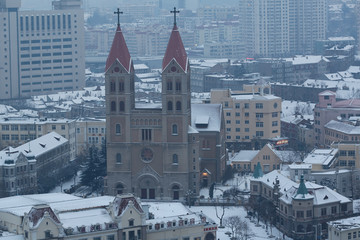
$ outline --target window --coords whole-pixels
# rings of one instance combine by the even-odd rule
[[[272,112],[272,117],[278,117],[278,112]]]
[[[235,108],[239,109],[240,107],[240,103],[235,103]]]
[[[240,117],[240,112],[236,112],[235,115],[236,117]]]
[[[337,212],[337,207],[336,206],[332,206],[331,208],[331,212],[332,214],[336,214]]]
[[[256,113],[256,118],[258,119],[263,118],[263,113]]]
[[[120,153],[117,153],[116,156],[116,164],[121,164],[122,162],[122,157]]]
[[[355,151],[353,150],[349,150],[348,152],[348,156],[355,156]]]
[[[245,120],[244,124],[245,122],[245,124],[249,124],[249,120]]]
[[[273,126],[278,126],[278,121],[272,121],[272,126],[275,127]]]
[[[65,125],[61,125],[61,130],[65,130]]]
[[[176,110],[181,110],[181,103],[182,102],[178,101],[176,103]]]
[[[168,105],[167,109],[168,111],[172,111],[173,109],[173,105],[171,101],[168,101],[168,102],[167,106]]]
[[[113,235],[107,235],[106,240],[115,240],[115,236]]]
[[[124,90],[124,83],[125,82],[121,81],[119,83],[119,92],[123,92]]]
[[[142,141],[151,141],[152,137],[152,130],[150,129],[142,129]]]
[[[120,135],[121,133],[121,125],[120,124],[116,124],[115,131],[116,135]]]
[[[110,92],[115,92],[115,82],[111,81],[110,84]]]
[[[263,131],[256,131],[256,137],[263,137]]]
[[[176,91],[181,91],[181,82],[176,82]]]
[[[245,128],[245,132],[249,132],[249,128]]]
[[[236,128],[236,132],[240,132],[240,128]]]
[[[327,213],[327,209],[325,208],[321,208],[321,216],[325,216]]]
[[[340,150],[340,156],[346,156],[346,151],[344,150]]]
[[[131,219],[129,221],[129,226],[134,226],[134,221],[135,220]]]
[[[172,127],[172,135],[178,135],[178,126],[175,124],[173,124]]]
[[[245,112],[245,117],[249,117],[249,112]]]
[[[170,91],[174,88],[171,86],[173,86],[171,81],[168,81],[167,84],[167,90]]]
[[[120,101],[119,106],[119,111],[121,111],[121,112],[125,111],[125,105],[123,101]]]
[[[304,218],[304,212],[302,211],[297,211],[296,216],[297,214],[297,218]]]
[[[174,165],[178,165],[178,155],[177,154],[173,154],[172,159],[172,164]]]
[[[263,109],[263,103],[256,103],[256,109]]]
[[[225,100],[224,105],[225,107],[229,107],[229,103],[226,101]]]
[[[307,210],[306,213],[306,217],[312,217],[312,210]]]
[[[245,109],[249,109],[249,103],[245,103],[244,106]]]
[[[116,105],[115,101],[112,101],[111,104],[111,110],[112,112],[116,111]]]
[[[263,122],[256,122],[256,127],[263,127]]]
[[[56,130],[56,125],[52,125],[52,130]]]
[[[226,116],[231,116],[231,114],[232,113],[228,112],[227,111]]]

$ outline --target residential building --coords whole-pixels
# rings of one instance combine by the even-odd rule
[[[81,154],[86,154],[90,146],[93,145],[100,149],[102,148],[105,143],[106,137],[105,135],[106,131],[106,123],[104,119],[81,118],[76,120],[75,126],[76,130],[76,155],[78,156]]]
[[[360,217],[348,217],[350,218],[341,219],[334,221],[332,221],[328,222],[328,239],[331,240],[353,239],[359,239],[360,237],[360,226],[359,221],[360,223]]]
[[[107,157],[107,176],[105,180],[105,193],[112,195],[129,192],[133,193],[144,199],[171,199],[176,200],[183,199],[189,191],[198,196],[200,184],[201,161],[199,148],[200,134],[191,124],[192,120],[190,85],[190,64],[175,21],[163,60],[162,69],[162,104],[135,104],[134,71],[132,60],[119,24],[117,28],[112,46],[106,63],[105,76],[106,100],[106,135]],[[217,129],[208,129],[208,131],[214,131],[219,137],[211,139],[211,149],[217,140],[213,153],[217,156],[222,157],[219,153],[225,153],[225,147],[219,129],[220,123],[212,125]],[[209,116],[202,116],[194,122],[205,128],[210,127]],[[217,119],[221,120],[221,107],[217,106]],[[213,165],[221,169],[220,164],[217,163]],[[221,177],[221,172],[217,171],[220,176],[215,176],[214,179]],[[223,160],[211,157],[217,161]]]
[[[299,239],[312,239],[317,238],[327,233],[327,221],[332,220],[339,219],[347,216],[351,216],[353,212],[353,204],[351,200],[325,186],[323,186],[310,182],[305,182],[303,175],[300,179],[300,183],[294,182],[277,171],[273,171],[265,175],[255,177],[250,181],[251,197],[260,204],[263,201],[270,201],[276,208],[276,216],[279,220],[277,226],[283,233],[292,238]]]
[[[54,132],[51,132],[47,134],[15,148],[10,147],[5,149],[0,152],[1,158],[1,163],[0,167],[2,171],[1,185],[5,187],[1,191],[1,197],[10,196],[21,194],[26,194],[38,192],[37,186],[38,178],[44,176],[49,173],[56,175],[58,170],[70,163],[69,141],[60,135]]]
[[[264,94],[264,86],[257,86],[261,92],[257,94],[243,93],[229,90],[212,89],[210,103],[220,103],[223,105],[225,121],[226,137],[226,142],[257,142],[262,139],[270,139],[281,135],[280,128],[281,102],[281,98],[268,94]]]
[[[104,196],[86,199],[73,196],[61,193],[53,193],[51,194],[17,196],[0,199],[0,217],[2,220],[0,224],[1,229],[15,234],[16,239],[22,240],[27,239],[31,240],[51,238],[75,240],[76,239],[87,238],[103,240],[128,239],[141,239],[156,240],[166,236],[167,239],[175,239],[186,237],[189,239],[205,239],[212,240],[216,239],[217,224],[202,213],[195,213],[188,210],[180,203],[172,203],[177,210],[168,211],[168,213],[160,212],[158,208],[163,209],[170,203],[162,204],[158,204],[157,208],[152,206],[152,203],[141,203],[139,199],[130,194],[113,197],[109,196]],[[150,213],[154,219],[149,219]],[[176,216],[170,214],[175,211]]]
[[[320,146],[330,145],[333,142],[328,142],[332,140],[332,135],[329,135],[331,130],[326,134],[325,131],[325,125],[329,123],[332,120],[347,120],[352,117],[360,116],[360,99],[353,99],[337,101],[335,92],[328,91],[324,91],[318,95],[319,99],[314,109],[314,121],[315,137],[316,143]],[[344,136],[343,140],[348,141],[352,139],[348,135],[346,140]],[[325,141],[325,135],[329,138],[327,144]],[[337,133],[334,134],[335,138]]]
[[[343,141],[347,142],[349,141],[358,142],[359,139],[360,141],[360,128],[359,123],[352,124],[354,123],[350,122],[343,122],[332,120],[331,121],[324,125],[324,142],[326,146],[328,146],[335,142]]]
[[[0,52],[1,59],[0,74],[1,89],[0,94],[0,99],[25,98],[44,93],[46,94],[66,90],[81,90],[84,86],[85,78],[84,73],[85,69],[84,56],[84,18],[80,0],[67,0],[53,1],[53,10],[49,11],[19,11],[21,1],[0,0],[0,24],[5,28],[0,40],[3,47]]]
[[[70,160],[75,160],[77,151],[76,140],[76,135],[75,128],[76,120],[62,119],[33,118],[17,117],[13,117],[9,116],[7,117],[3,117],[0,121],[1,130],[0,133],[0,144],[2,148],[9,146],[17,146],[45,135],[51,132],[56,132],[64,138],[69,139],[70,151]]]
[[[327,169],[335,168],[335,167],[337,163],[337,157],[338,149],[334,148],[329,148],[331,149],[315,149],[307,155],[303,161],[303,163],[312,165],[312,170],[315,171],[319,171]]]

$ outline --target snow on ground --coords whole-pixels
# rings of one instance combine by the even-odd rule
[[[281,117],[285,117],[294,115],[297,112],[303,115],[305,119],[309,119],[307,118],[313,119],[313,110],[316,104],[312,103],[295,101],[289,101],[285,100],[283,101],[282,102],[282,112]]]
[[[62,183],[62,186],[59,186],[61,185],[55,187],[51,192],[50,190],[50,193],[54,193],[63,192],[65,191],[63,190],[70,189],[73,184],[74,186],[74,178],[71,178],[71,179],[67,181]],[[79,183],[80,179],[81,172],[79,171],[78,170],[77,175],[75,180],[75,184]]]
[[[267,232],[265,226],[261,221],[259,227],[256,227],[256,221],[252,220],[251,222],[249,218],[245,218],[246,214],[246,210],[242,207],[226,207],[225,210],[224,219],[231,216],[238,216],[244,221],[248,223],[252,233],[252,236],[248,239],[254,240],[258,240],[269,239],[270,233],[270,227]],[[202,212],[217,223],[219,226],[220,222],[216,215],[216,210],[214,206],[196,206],[189,209],[194,212]],[[224,227],[226,228],[218,228],[217,235],[217,239],[224,240],[230,239],[228,235],[224,234],[231,229]],[[278,238],[283,239],[283,234],[279,232],[276,228],[273,228],[272,231],[273,236]],[[221,213],[222,209],[218,208],[218,213]],[[291,238],[286,237],[285,240],[291,240]]]

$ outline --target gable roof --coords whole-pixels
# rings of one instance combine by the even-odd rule
[[[188,64],[188,59],[180,34],[176,25],[174,25],[169,41],[167,47],[163,60],[162,66],[162,70],[164,70],[170,62],[174,59],[180,66],[185,72],[187,72]]]
[[[126,69],[127,72],[130,72],[132,64],[131,61],[131,57],[122,32],[120,26],[118,25],[114,38],[111,49],[108,56],[106,63],[105,72],[107,71],[116,60],[118,60],[122,66]]]

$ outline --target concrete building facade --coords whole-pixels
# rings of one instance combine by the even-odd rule
[[[44,93],[46,94],[63,90],[80,90],[84,85],[85,78],[84,74],[85,70],[84,55],[84,22],[83,13],[80,0],[70,0],[53,1],[54,10],[48,11],[19,11],[21,1],[0,0],[0,23],[4,28],[4,34],[0,37],[0,42],[3,47],[0,51],[0,82],[1,86],[0,97],[2,99],[23,98]]]

